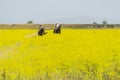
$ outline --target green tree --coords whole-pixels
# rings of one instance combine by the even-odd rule
[[[28,24],[33,24],[33,21],[31,20],[26,23]]]
[[[97,25],[96,21],[95,23],[94,21],[93,24]]]
[[[103,24],[106,25],[107,23],[107,21],[103,21]]]

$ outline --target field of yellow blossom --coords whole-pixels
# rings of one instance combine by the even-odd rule
[[[53,34],[53,30],[46,30],[47,34],[42,36],[38,36],[37,33],[37,29],[0,29],[0,80],[120,80],[120,30],[118,29],[62,29],[62,33],[60,34]]]

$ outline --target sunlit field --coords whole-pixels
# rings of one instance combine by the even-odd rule
[[[53,34],[53,30],[46,30],[47,34],[42,36],[38,36],[37,33],[37,29],[1,29],[0,32],[0,80],[120,80],[120,30],[118,29],[62,29],[62,33],[60,34]]]

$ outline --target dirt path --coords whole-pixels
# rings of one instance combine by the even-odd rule
[[[27,38],[36,37],[37,35],[37,33],[31,33],[33,34],[26,35],[25,38]]]
[[[15,50],[17,49],[15,48],[21,47],[19,46],[23,43],[21,42],[16,42],[16,43],[6,47],[7,46],[2,46],[4,47],[0,48],[0,58],[5,56],[14,51]],[[37,35],[36,31],[35,33],[30,34],[25,36],[25,40],[26,39],[33,37],[36,37]]]

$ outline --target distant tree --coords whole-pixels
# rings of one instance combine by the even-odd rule
[[[103,21],[103,24],[106,25],[107,23],[107,21]]]
[[[95,23],[94,21],[93,24],[97,25],[96,21]]]
[[[33,24],[33,21],[31,20],[26,23],[28,24]]]

